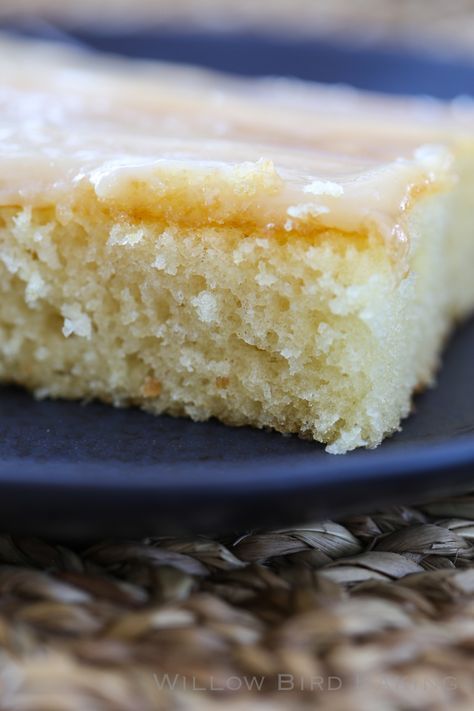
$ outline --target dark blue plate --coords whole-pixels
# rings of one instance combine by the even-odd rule
[[[156,418],[136,410],[117,410],[97,403],[37,402],[19,388],[0,389],[0,523],[5,530],[67,538],[90,538],[102,535],[133,535],[228,530],[267,525],[283,525],[331,515],[370,510],[387,503],[408,502],[474,488],[474,322],[463,327],[448,347],[437,387],[416,399],[416,415],[405,421],[402,432],[389,439],[374,451],[358,451],[342,456],[327,455],[321,446],[292,437],[246,428],[232,429],[213,421],[199,424],[163,416]],[[245,74],[284,74],[325,81],[345,81],[364,88],[410,93],[427,93],[444,97],[474,92],[474,67],[434,59],[416,57],[395,51],[340,47],[322,43],[239,35],[118,34],[76,33],[77,40],[98,48],[132,55],[195,62]]]

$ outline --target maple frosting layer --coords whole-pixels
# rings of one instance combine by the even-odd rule
[[[373,224],[389,239],[405,241],[399,217],[421,191],[441,189],[451,180],[451,152],[442,139],[452,119],[452,111],[431,102],[408,102],[363,99],[350,90],[323,88],[285,80],[245,81],[223,77],[201,70],[114,59],[38,44],[2,39],[0,51],[0,204],[69,204],[85,191],[93,190],[99,199],[121,210],[164,215],[167,219],[192,223],[251,222],[259,227],[288,229],[317,225],[355,231]]]

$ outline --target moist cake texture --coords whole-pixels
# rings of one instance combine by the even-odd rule
[[[376,446],[409,412],[413,391],[432,382],[443,341],[455,321],[474,307],[474,245],[470,215],[474,176],[474,156],[470,110],[427,103],[364,97],[351,92],[280,81],[243,82],[196,70],[104,59],[44,46],[3,41],[0,56],[0,379],[25,385],[41,397],[98,398],[117,405],[138,405],[151,412],[188,416],[199,421],[214,416],[229,424],[272,428],[325,442],[330,452],[341,453],[359,446]]]

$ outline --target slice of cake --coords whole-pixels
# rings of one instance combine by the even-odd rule
[[[4,41],[0,55],[0,289],[0,379],[30,387],[39,396],[101,399],[117,405],[136,404],[156,414],[187,415],[199,421],[214,416],[229,424],[268,427],[327,443],[329,452],[341,453],[359,446],[375,446],[407,416],[414,391],[432,381],[443,342],[454,320],[474,307],[473,231],[469,214],[474,181],[474,152],[469,117],[457,117],[451,108],[367,98],[296,84],[230,80],[196,70],[97,58],[52,47]]]

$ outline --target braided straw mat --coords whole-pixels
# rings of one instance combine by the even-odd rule
[[[254,532],[227,538],[167,538],[138,541],[105,541],[82,550],[31,539],[0,536],[0,709],[47,711],[252,709],[263,710],[324,708],[330,711],[413,709],[474,709],[474,496],[462,496],[412,508],[395,508],[377,513],[276,531]]]

